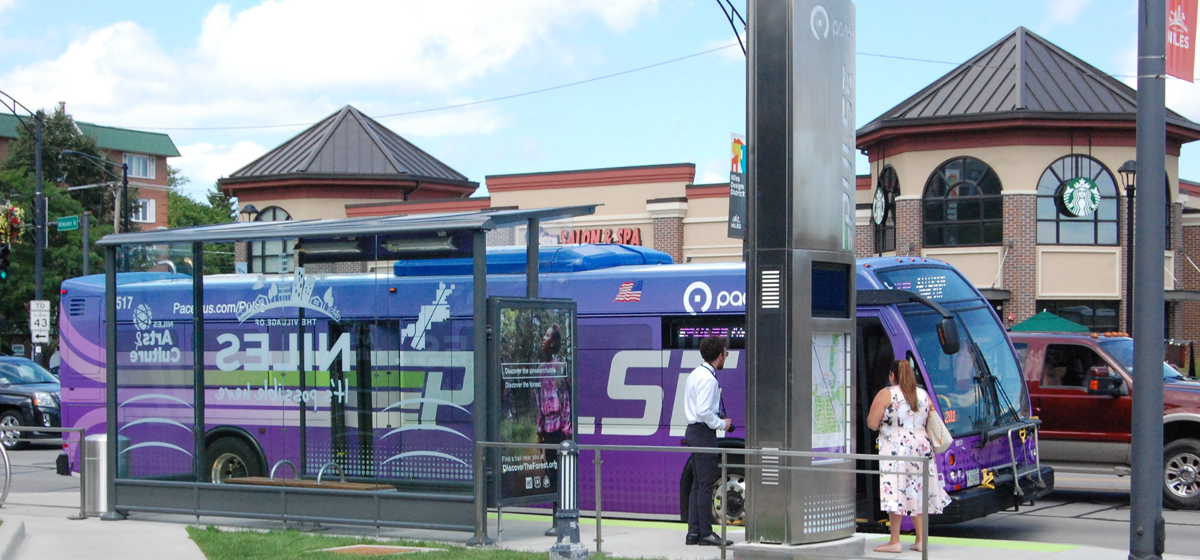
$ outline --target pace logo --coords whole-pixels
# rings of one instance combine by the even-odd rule
[[[810,15],[810,26],[814,35],[818,41],[828,37],[830,28],[830,23],[828,13],[823,5],[816,5],[813,9]]]
[[[689,285],[684,294],[683,304],[686,311],[692,315],[708,311],[713,306],[714,300],[713,293],[710,287],[703,281],[696,281]],[[715,301],[715,309],[720,310],[727,307],[745,307],[745,293],[735,290],[733,291],[722,291],[716,294]]]
[[[693,315],[697,314],[696,308],[698,307],[701,312],[706,312],[709,308],[712,302],[712,294],[711,290],[707,284],[701,281],[691,283],[685,291],[683,299],[684,307],[689,313]]]

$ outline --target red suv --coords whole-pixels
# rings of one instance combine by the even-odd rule
[[[1034,414],[1043,421],[1039,433],[1039,451],[1042,462],[1052,465],[1056,471],[1129,475],[1131,462],[1131,396],[1136,387],[1133,370],[1133,340],[1124,334],[1030,333],[1012,332],[1010,336],[1021,360]],[[1161,373],[1164,377],[1164,462],[1163,483],[1164,503],[1177,508],[1200,509],[1200,383],[1188,379],[1165,362]]]

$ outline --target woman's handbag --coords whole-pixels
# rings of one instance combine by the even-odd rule
[[[930,406],[926,429],[929,439],[935,453],[942,453],[949,449],[953,442],[953,438],[938,412]]]

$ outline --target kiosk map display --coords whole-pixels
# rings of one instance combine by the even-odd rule
[[[811,430],[813,450],[845,454],[849,449],[849,425],[847,421],[849,414],[849,371],[848,336],[844,334],[817,333],[813,335],[812,374],[812,413]],[[814,464],[838,462],[842,459],[813,459]]]

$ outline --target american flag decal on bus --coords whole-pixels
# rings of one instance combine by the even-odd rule
[[[642,286],[644,282],[640,281],[634,282],[625,282],[621,284],[615,302],[640,302]]]

